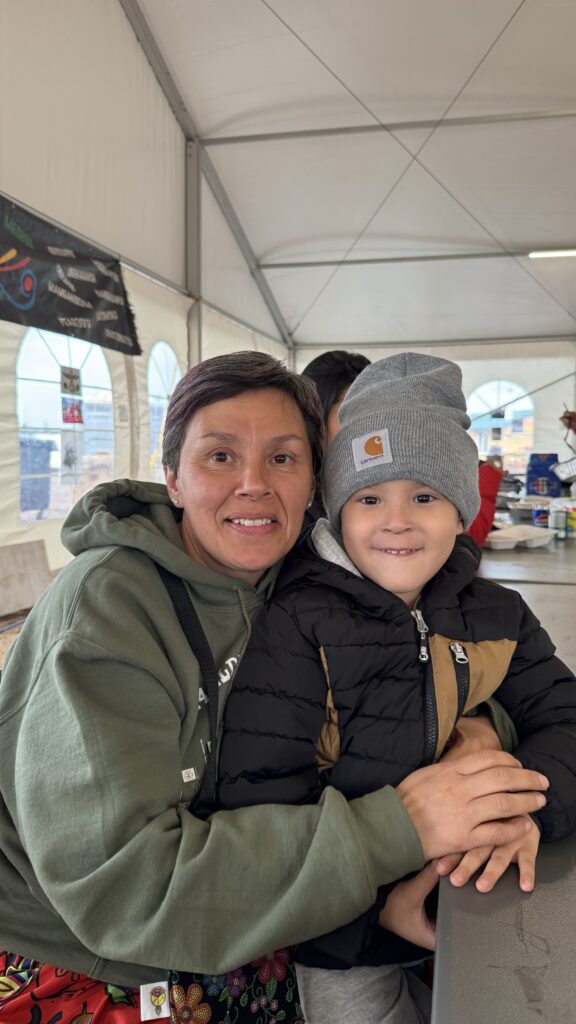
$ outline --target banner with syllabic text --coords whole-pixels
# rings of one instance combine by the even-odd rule
[[[133,314],[128,302],[119,261],[86,242],[58,228],[0,195],[0,319],[77,337],[131,355],[141,354]]]

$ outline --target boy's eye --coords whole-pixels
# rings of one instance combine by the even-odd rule
[[[422,504],[429,503],[436,500],[436,496],[428,493],[422,493],[415,496],[415,501]]]
[[[379,503],[379,498],[374,495],[365,495],[360,498],[360,503],[367,505],[375,505]]]

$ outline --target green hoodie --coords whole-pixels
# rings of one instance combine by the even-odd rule
[[[329,788],[318,806],[259,806],[215,814],[205,822],[186,811],[203,766],[202,745],[210,737],[198,668],[155,567],[159,563],[185,580],[220,669],[221,698],[229,687],[234,668],[247,643],[251,622],[271,590],[279,566],[270,568],[256,587],[196,564],[184,550],[175,512],[162,485],[124,480],[97,487],[80,501],[64,524],[63,541],[76,556],[37,603],[6,660],[0,691],[0,947],[120,985],[137,985],[158,979],[166,968],[219,974],[271,951],[325,933],[355,918],[375,901],[376,888],[424,864],[419,838],[398,796],[389,788],[350,802]]]

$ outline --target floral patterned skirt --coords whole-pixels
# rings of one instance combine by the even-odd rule
[[[248,965],[223,975],[204,975],[170,971],[170,999],[173,1024],[263,1024],[305,1024],[304,1017],[299,1001],[294,963],[289,950],[284,949],[257,959]]]
[[[37,962],[15,954],[0,950],[0,1024],[141,1024],[139,989],[115,986],[77,973]],[[175,1024],[305,1024],[299,1003],[294,964],[288,950],[279,950],[244,967],[219,976],[170,972],[170,1021]]]

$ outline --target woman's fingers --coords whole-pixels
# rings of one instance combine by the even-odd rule
[[[541,808],[547,802],[541,791],[548,787],[548,780],[539,773],[522,768],[517,760],[504,752],[484,751],[457,760],[438,763],[411,773],[397,788],[397,792],[411,818],[420,838],[426,860],[430,860],[457,851],[462,852],[478,846],[496,846],[522,838],[526,833],[526,822],[516,820]]]
[[[486,821],[494,819],[504,819],[521,815],[528,815],[543,808],[547,801],[543,793],[533,791],[531,792],[514,792],[492,793],[488,795],[479,797],[475,800],[474,813],[477,817],[478,822]]]
[[[482,823],[470,831],[470,849],[480,846],[502,846],[512,842],[517,842],[526,839],[531,827],[531,821],[524,814],[518,817],[500,821],[496,820]]]

